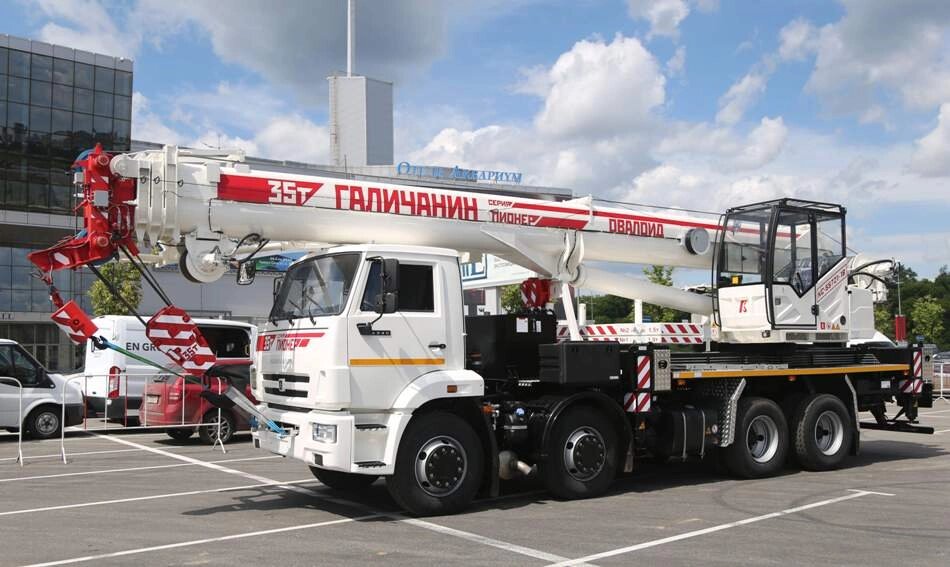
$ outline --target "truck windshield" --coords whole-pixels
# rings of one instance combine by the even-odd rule
[[[341,313],[349,296],[360,257],[360,253],[344,253],[319,257],[301,262],[288,270],[276,299],[270,315],[270,320],[337,315]]]

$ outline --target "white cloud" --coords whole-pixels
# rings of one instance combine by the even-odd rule
[[[817,96],[827,111],[836,115],[853,115],[865,122],[886,120],[884,108],[892,105],[895,94],[907,109],[919,111],[933,109],[950,99],[950,68],[948,64],[947,47],[950,39],[950,3],[943,0],[921,0],[909,3],[881,1],[841,0],[846,12],[840,21],[814,29],[805,21],[794,22],[785,28],[782,38],[785,57],[792,59],[801,58],[812,52],[816,54],[814,67],[805,90]]]
[[[740,121],[747,110],[758,101],[759,97],[763,94],[766,88],[766,77],[762,74],[750,72],[733,84],[719,100],[719,110],[716,116],[716,121],[723,124],[731,125]]]
[[[916,142],[916,150],[913,155],[910,164],[910,169],[920,175],[933,177],[942,176],[950,176],[950,103],[944,103],[940,108],[936,127],[929,133]]]
[[[41,0],[34,5],[50,20],[44,23],[37,33],[37,37],[43,41],[114,56],[130,58],[134,55],[141,40],[136,28],[127,28],[118,26],[113,19],[109,10],[97,0]]]
[[[648,21],[650,25],[650,29],[648,33],[648,39],[657,36],[662,36],[677,39],[679,35],[679,25],[689,14],[690,10],[686,0],[627,0],[628,14],[635,19],[640,19]]]
[[[575,44],[571,50],[561,55],[547,73],[548,84],[543,108],[535,120],[538,130],[546,134],[556,136],[602,136],[620,135],[632,129],[641,128],[650,120],[653,111],[665,102],[665,78],[660,71],[658,62],[639,40],[618,35],[610,44],[597,40],[584,40]]]
[[[165,144],[184,144],[186,138],[173,128],[169,127],[161,117],[152,111],[150,100],[140,92],[135,91],[132,98],[132,138],[136,140],[147,141]]]
[[[685,69],[686,57],[686,46],[678,46],[674,54],[665,64],[666,75],[671,78],[683,75]]]
[[[788,130],[781,117],[773,118],[764,117],[756,127],[743,137],[730,128],[702,123],[682,123],[669,125],[669,134],[657,143],[653,152],[659,159],[674,160],[686,158],[692,161],[708,163],[711,168],[720,172],[729,172],[758,169],[768,164],[778,157],[783,149],[788,135]]]
[[[779,33],[780,46],[778,51],[779,55],[783,60],[798,61],[803,60],[809,55],[814,53],[817,47],[816,43],[817,39],[817,30],[810,22],[799,18],[791,22],[782,28]]]

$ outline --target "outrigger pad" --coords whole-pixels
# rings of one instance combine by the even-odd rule
[[[166,306],[157,312],[148,322],[146,328],[146,335],[156,348],[185,370],[189,374],[195,376],[201,376],[216,363],[216,357],[208,345],[197,325],[183,309],[173,306]]]

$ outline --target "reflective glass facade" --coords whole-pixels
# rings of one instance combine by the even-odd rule
[[[131,138],[132,65],[130,61],[0,34],[0,338],[16,339],[50,369],[71,369],[81,363],[81,354],[57,328],[49,322],[48,315],[53,311],[46,288],[34,277],[26,256],[29,251],[45,248],[74,232],[73,210],[76,204],[69,168],[79,154],[100,142],[106,150],[129,151]],[[74,299],[91,314],[87,291],[94,277],[85,270],[54,274],[54,282],[64,299]]]
[[[132,73],[128,71],[0,46],[0,209],[70,214],[75,203],[67,171],[78,153],[100,142],[106,150],[129,151],[131,122]]]

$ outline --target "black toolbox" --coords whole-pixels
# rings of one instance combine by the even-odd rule
[[[541,345],[539,349],[540,355],[539,365],[540,369],[539,378],[542,382],[565,385],[577,385],[620,384],[620,344],[616,342],[567,341],[559,343]]]

